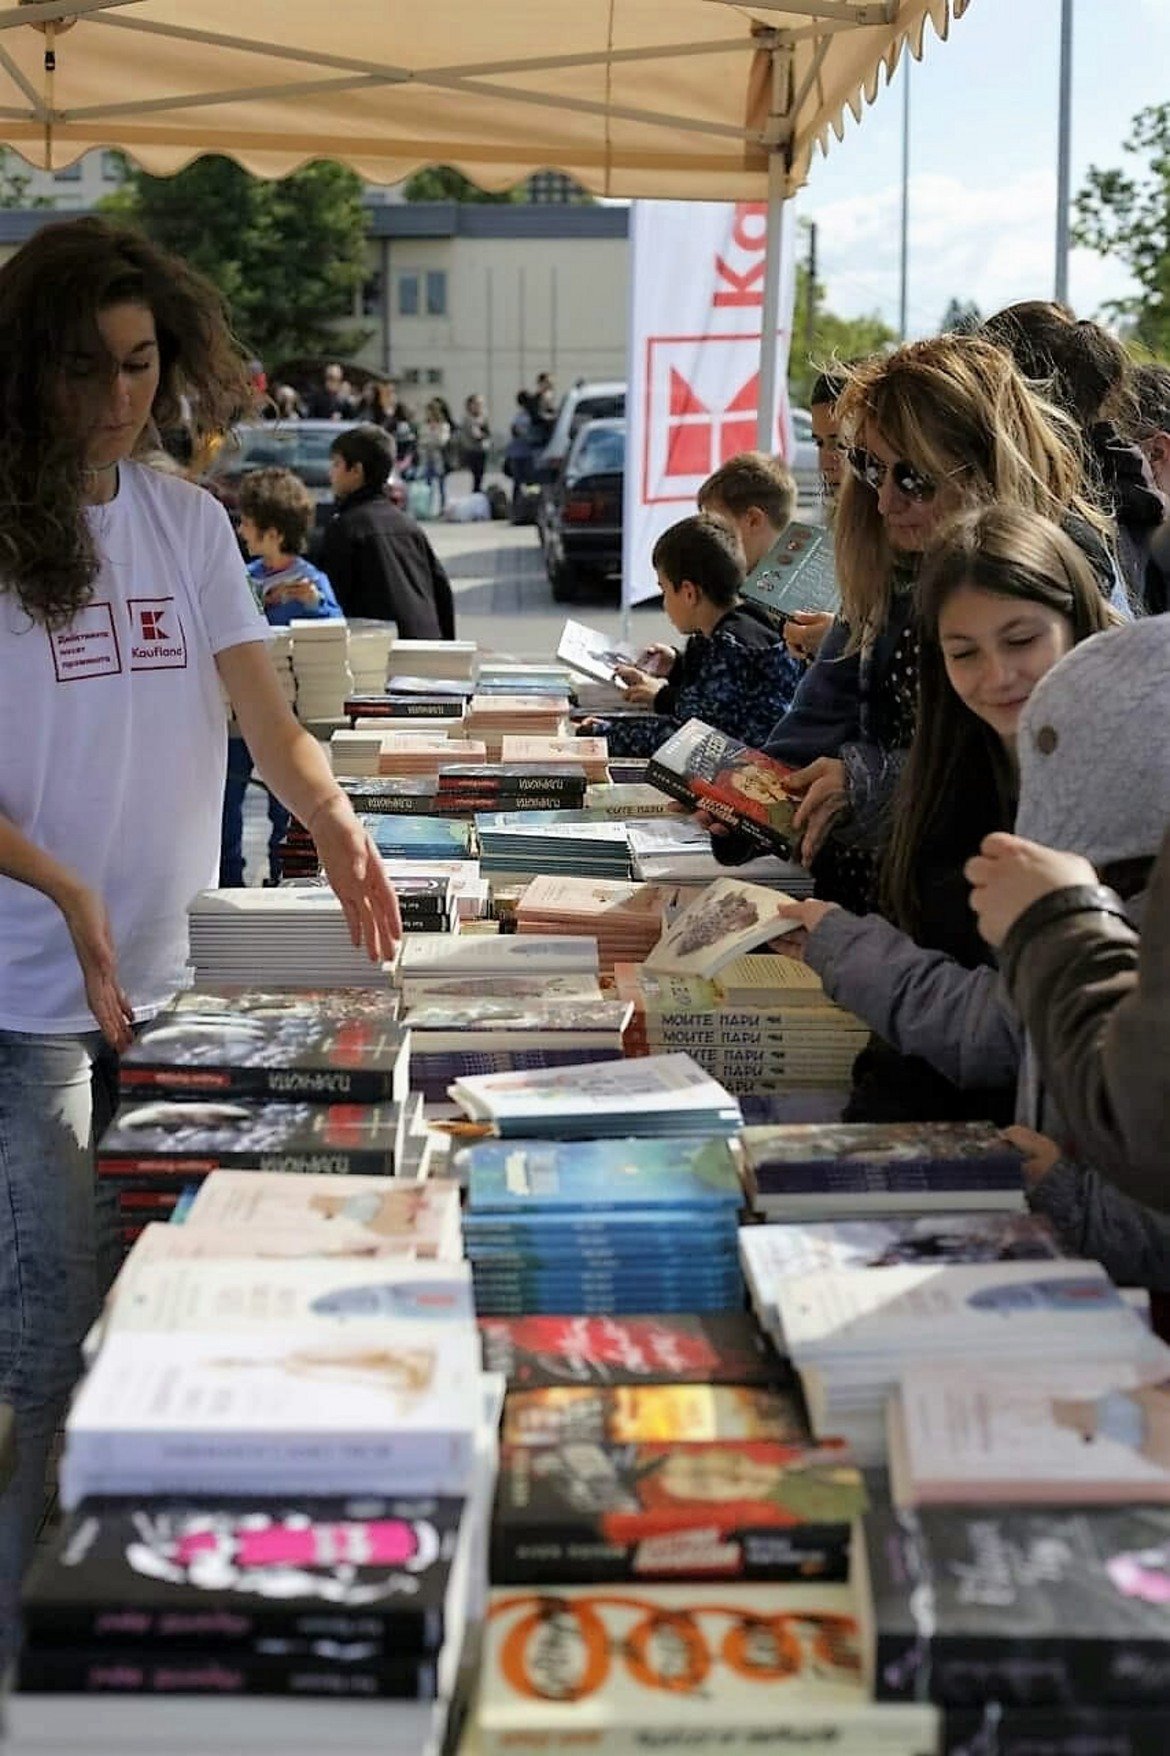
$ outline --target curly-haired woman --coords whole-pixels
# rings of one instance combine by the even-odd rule
[[[221,682],[266,783],[311,828],[355,939],[379,956],[401,930],[396,900],[320,749],[287,709],[265,649],[265,633],[226,514],[201,488],[137,461],[188,401],[200,441],[220,434],[251,402],[247,374],[213,287],[133,231],[88,218],[46,226],[0,270],[0,733],[0,1393],[16,1410],[18,1473],[0,1501],[0,1650],[16,1645],[18,1584],[39,1516],[47,1450],[76,1370],[78,1341],[95,1313],[99,1282],[91,1142],[113,1087],[113,1056],[185,980],[187,904],[215,879],[227,740]]]

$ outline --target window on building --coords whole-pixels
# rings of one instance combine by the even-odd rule
[[[361,314],[365,316],[375,316],[380,314],[382,309],[382,278],[380,272],[375,272],[366,279],[361,290]]]
[[[122,156],[118,151],[104,150],[101,155],[101,176],[104,181],[119,183],[125,180],[125,163]]]
[[[54,182],[79,182],[82,178],[82,164],[80,159],[72,164],[54,173]]]
[[[528,181],[528,200],[535,204],[577,204],[588,200],[587,192],[570,177],[559,171],[543,170],[533,174]]]
[[[426,311],[429,316],[445,316],[447,312],[447,275],[445,269],[436,271],[428,271],[426,275]]]
[[[420,382],[420,370],[416,367],[407,367],[397,375],[399,379],[403,384],[410,386],[417,386]]]
[[[429,386],[442,386],[444,379],[444,373],[442,368],[428,368],[426,372],[426,380]]]
[[[398,275],[398,315],[403,316],[418,316],[420,309],[420,284],[418,272],[409,272]]]

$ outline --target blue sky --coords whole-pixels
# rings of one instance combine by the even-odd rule
[[[944,44],[928,29],[923,60],[911,67],[910,244],[907,327],[911,336],[935,331],[951,295],[974,299],[985,314],[1019,298],[1053,296],[1060,0],[972,0]],[[824,157],[815,157],[807,187],[797,196],[796,215],[817,220],[819,276],[829,308],[846,317],[876,310],[894,327],[898,318],[902,102],[900,69],[893,85]],[[1137,109],[1170,99],[1170,0],[1075,0],[1071,186],[1075,195],[1089,165],[1126,165],[1122,145]],[[1070,262],[1070,301],[1081,315],[1093,315],[1105,301],[1129,290],[1121,265],[1075,249]]]

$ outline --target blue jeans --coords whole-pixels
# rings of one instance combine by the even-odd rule
[[[10,1657],[19,1643],[19,1591],[42,1517],[47,1458],[69,1394],[80,1372],[80,1345],[117,1264],[112,1195],[96,1191],[93,1144],[116,1104],[116,1061],[96,1031],[80,1036],[46,1036],[0,1031],[0,1397],[14,1407],[17,1450],[16,1474],[0,1498],[0,1655]]]
[[[228,758],[221,824],[220,887],[242,887],[245,883],[243,844],[243,810],[247,787],[253,771],[253,758],[243,738],[231,735],[228,746]],[[287,832],[291,814],[269,791],[267,795],[270,829],[268,845],[269,877],[274,881],[280,878],[278,850]]]

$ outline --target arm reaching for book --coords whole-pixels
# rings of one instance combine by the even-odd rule
[[[116,951],[105,903],[77,874],[37,846],[5,817],[0,816],[0,874],[38,890],[56,905],[65,919],[83,975],[87,1002],[102,1033],[114,1049],[122,1050],[130,1043],[133,1014],[130,1001],[118,981]]]
[[[1091,864],[1079,855],[1057,852],[1014,835],[998,832],[984,838],[979,854],[969,860],[963,872],[972,887],[970,900],[983,938],[994,947],[1001,946],[1016,921],[1031,905],[1057,889],[1097,885],[1097,873]]]
[[[805,662],[812,662],[835,619],[831,613],[819,611],[793,611],[786,618],[784,628],[784,639],[790,654]]]
[[[665,677],[656,676],[631,664],[619,664],[615,669],[615,676],[625,687],[628,701],[633,705],[652,707],[666,683]]]
[[[244,737],[261,777],[286,807],[301,820],[315,840],[328,880],[342,904],[354,946],[364,945],[373,962],[389,958],[402,931],[397,898],[369,836],[363,831],[316,740],[299,724],[285,702],[264,644],[250,641],[219,652],[216,661]]]
[[[809,865],[821,847],[834,821],[850,807],[844,764],[838,758],[820,757],[806,767],[789,776],[787,786],[792,794],[800,797],[801,802],[793,817],[793,827],[802,832],[800,855],[803,864]]]

